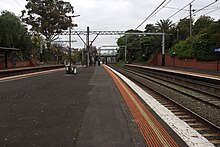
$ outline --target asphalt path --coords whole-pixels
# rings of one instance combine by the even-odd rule
[[[56,147],[89,146],[93,147],[120,146],[120,147],[127,146],[145,146],[141,136],[132,119],[124,103],[118,90],[107,72],[101,67],[91,67],[89,68],[78,68],[78,73],[75,75],[67,75],[64,70],[56,71],[49,73],[14,79],[0,81],[0,147],[28,147],[32,146],[47,147]]]

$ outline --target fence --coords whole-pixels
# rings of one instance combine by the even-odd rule
[[[220,67],[219,63],[217,66],[217,61],[212,62],[198,61],[195,59],[180,59],[176,57],[174,57],[168,56],[166,53],[165,58],[165,64],[166,66],[182,68],[188,68],[192,69],[203,70],[220,71]],[[149,63],[148,65],[151,66],[160,66],[162,61],[162,54],[160,53],[158,53]]]

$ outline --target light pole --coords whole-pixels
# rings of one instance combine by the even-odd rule
[[[191,2],[189,6],[190,8],[190,37],[192,37],[192,6]]]
[[[125,65],[127,61],[127,36],[126,34],[126,39],[125,52]]]
[[[89,42],[90,44],[89,39],[89,35],[90,31],[88,26],[87,28],[87,32],[86,39],[87,46],[86,44],[87,56],[87,67],[89,67],[90,57],[89,50],[90,46]]]
[[[69,70],[71,70],[71,50],[72,52],[71,45],[71,35],[72,21],[71,16],[69,17],[70,21],[69,34],[69,59],[70,65],[68,66],[70,66]]]
[[[70,65],[69,69],[71,73],[71,65],[72,67],[71,63],[72,65],[71,58],[71,54],[72,50],[71,45],[71,31],[72,27],[77,27],[77,24],[72,24],[72,17],[78,17],[81,15],[75,15],[71,16],[66,16],[68,17],[70,21],[69,30],[69,58],[70,62],[69,60],[70,64],[69,67]]]

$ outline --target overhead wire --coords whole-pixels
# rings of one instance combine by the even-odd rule
[[[196,0],[191,1],[191,2],[180,9],[169,17],[166,19],[169,19],[176,15],[177,14],[181,11],[183,10],[188,6],[190,6],[188,5],[192,3]]]
[[[201,15],[206,15],[214,12],[220,10],[220,7],[219,7],[215,9]],[[197,16],[196,18],[198,18]]]
[[[22,8],[24,8],[17,0],[13,0]]]
[[[215,0],[215,1],[197,10],[191,14],[192,15],[194,15],[199,12],[207,8],[208,7],[209,7],[215,3],[219,1],[220,0]],[[184,19],[188,18],[190,15],[187,15],[187,16],[182,19]],[[177,21],[173,24],[175,24],[180,21]]]
[[[170,7],[166,6],[163,8],[167,8],[176,10],[180,10],[180,8]],[[183,9],[183,11],[189,11],[187,9]]]
[[[215,0],[215,1],[207,5],[200,9],[199,9],[192,13],[192,15],[193,15],[201,11],[210,6],[219,1],[220,0]],[[184,18],[186,18],[190,16],[189,14],[187,17]]]
[[[169,0],[167,3],[154,13],[149,19],[158,13],[168,5],[171,1],[172,0]]]
[[[165,0],[151,13],[147,18],[143,19],[145,20],[143,21],[137,26],[135,30],[136,30],[141,26],[154,14],[166,1],[167,0]]]
[[[218,7],[218,8],[208,12],[202,15],[206,15],[214,12],[220,10],[220,7]]]

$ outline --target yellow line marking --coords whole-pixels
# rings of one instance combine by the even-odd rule
[[[38,72],[30,73],[18,75],[7,77],[0,78],[1,83],[3,81],[5,81],[16,80],[25,78],[30,77],[36,75],[40,75],[48,73],[55,71],[64,70],[62,69],[54,69],[52,70],[42,71]]]
[[[145,119],[149,124],[159,139],[164,146],[170,145],[168,141],[166,139],[166,137],[165,139],[163,134],[161,134],[161,133],[155,125],[154,123],[148,116],[142,108],[138,103],[133,96],[127,89],[119,79],[114,75],[117,79],[118,81],[127,93],[131,99],[135,104],[141,113],[144,117]]]

